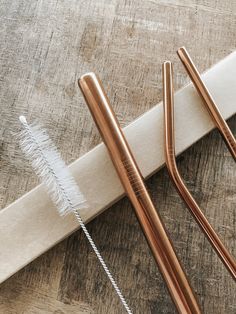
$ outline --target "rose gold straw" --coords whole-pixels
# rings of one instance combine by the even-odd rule
[[[171,62],[168,61],[163,64],[163,94],[164,112],[165,150],[165,154],[166,164],[170,175],[180,195],[186,203],[192,214],[207,237],[209,241],[222,260],[224,264],[235,280],[236,278],[236,264],[234,258],[230,254],[223,244],[214,230],[211,226],[198,205],[185,185],[180,175],[176,164],[175,155],[174,125],[174,110],[173,108],[174,104],[173,89],[172,66]]]
[[[181,47],[183,48],[178,49],[177,53],[184,66],[197,90],[203,101],[212,119],[216,126],[219,130],[233,157],[236,162],[236,140],[226,122],[222,116],[220,112],[211,95],[206,86],[202,80],[198,71],[192,60],[185,47]]]
[[[168,237],[163,224],[153,204],[146,188],[141,174],[125,138],[100,81],[94,73],[89,73],[82,76],[79,81],[79,85],[89,108],[103,139],[123,186],[133,205],[138,219],[140,223],[154,257],[165,280],[170,293],[179,313],[184,314],[190,314],[201,313],[197,302],[182,267],[179,262],[171,242]]]

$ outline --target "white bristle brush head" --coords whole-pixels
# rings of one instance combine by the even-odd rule
[[[25,155],[31,163],[34,170],[46,187],[52,200],[55,204],[60,215],[64,215],[70,212],[76,211],[78,209],[87,207],[87,203],[83,195],[68,168],[62,159],[60,154],[53,143],[50,139],[45,129],[41,128],[37,123],[29,124],[24,116],[20,116],[19,119],[24,128],[20,135],[20,146]]]
[[[101,255],[89,233],[77,209],[83,208],[87,207],[86,201],[83,195],[80,191],[75,181],[61,157],[55,146],[49,138],[46,130],[35,124],[28,125],[26,118],[20,115],[19,119],[24,128],[20,135],[20,144],[21,148],[31,163],[35,171],[42,181],[47,187],[49,194],[56,205],[60,214],[64,215],[69,212],[73,211],[96,255],[108,277],[120,299],[128,314],[132,314],[132,313],[116,282]]]

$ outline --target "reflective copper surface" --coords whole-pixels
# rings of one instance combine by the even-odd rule
[[[226,122],[222,116],[211,95],[206,86],[202,80],[200,75],[185,47],[181,47],[177,52],[178,55],[191,79],[203,101],[212,119],[216,126],[219,130],[233,157],[236,162],[236,140]]]
[[[93,117],[110,154],[111,158],[125,190],[132,203],[135,210],[136,214],[154,257],[165,280],[170,293],[179,313],[201,313],[198,304],[181,265],[177,257],[170,240],[167,235],[165,228],[151,200],[144,183],[142,176],[129,147],[107,97],[100,81],[94,73],[89,73],[82,76],[79,81],[79,85]]]
[[[207,237],[213,247],[220,257],[230,273],[236,280],[236,263],[234,259],[227,250],[214,230],[211,226],[198,205],[185,185],[180,175],[176,164],[175,155],[174,123],[174,107],[173,89],[172,66],[171,62],[168,61],[163,64],[163,97],[164,111],[165,153],[166,164],[170,175],[179,193],[187,205],[190,210],[192,214]]]

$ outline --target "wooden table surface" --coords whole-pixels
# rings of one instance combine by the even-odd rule
[[[158,1],[136,0],[89,0],[85,1],[67,0],[2,0],[0,4],[0,95],[1,105],[0,140],[0,206],[3,208],[38,184],[37,178],[19,150],[16,134],[19,130],[18,116],[25,113],[29,120],[37,118],[45,125],[66,161],[70,163],[99,143],[101,139],[75,82],[79,76],[88,71],[94,71],[100,75],[122,126],[126,125],[161,100],[162,96],[161,63],[166,59],[174,61],[174,76],[176,89],[186,84],[189,80],[175,52],[178,47],[185,45],[202,72],[235,49],[236,35],[236,2],[213,0],[162,0]],[[13,276],[0,286],[0,313],[6,314],[79,313],[124,313],[122,306],[96,259],[82,232],[78,231]],[[88,228],[117,279],[134,313],[175,313],[175,309],[141,231],[129,201],[125,198],[113,206],[89,224]],[[165,168],[147,181],[153,199],[165,223],[204,312],[208,314],[236,314],[236,285],[212,249],[176,192]],[[235,164],[217,131],[213,132],[178,157],[178,165],[189,188],[203,209],[207,217],[232,253],[236,256],[236,195]],[[229,122],[231,128],[236,134],[236,119],[232,118]]]

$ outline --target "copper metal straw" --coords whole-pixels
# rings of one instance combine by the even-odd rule
[[[156,211],[146,188],[141,174],[122,131],[101,83],[97,76],[93,73],[89,73],[82,76],[79,80],[79,85],[89,108],[104,141],[123,186],[133,205],[137,216],[155,259],[164,278],[172,298],[180,314],[190,314],[201,313],[199,306],[181,265],[178,259],[162,222]]]
[[[212,119],[216,126],[219,130],[233,157],[236,162],[236,140],[226,122],[222,116],[206,86],[202,80],[198,71],[192,60],[185,47],[181,47],[183,48],[178,49],[177,53],[191,79],[203,101]]]
[[[224,264],[235,280],[236,278],[236,264],[234,258],[230,254],[202,212],[200,208],[194,199],[186,186],[183,181],[180,175],[176,164],[175,155],[174,123],[174,110],[173,108],[174,104],[173,89],[172,66],[171,62],[168,61],[163,64],[163,92],[164,114],[165,147],[165,154],[166,164],[170,175],[180,195],[186,203],[192,214],[207,237],[209,241],[222,260]]]

